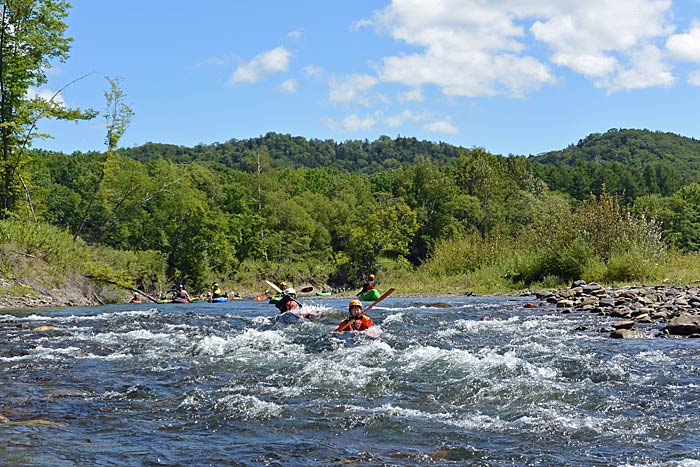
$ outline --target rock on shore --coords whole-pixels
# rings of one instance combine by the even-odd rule
[[[587,283],[577,280],[570,288],[558,290],[545,290],[534,292],[535,297],[542,302],[542,306],[564,313],[593,313],[620,319],[610,328],[610,338],[630,338],[654,336],[661,337],[677,336],[700,337],[700,287],[688,286],[640,286],[604,287],[596,283]],[[526,304],[526,307],[539,306],[534,304]]]

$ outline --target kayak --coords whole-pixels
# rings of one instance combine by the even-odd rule
[[[318,296],[328,296],[332,295],[332,292],[324,292],[320,291],[315,293],[317,297]]]
[[[212,303],[220,303],[227,302],[227,298],[222,296],[223,297],[219,297],[213,298],[211,300]]]
[[[371,289],[359,295],[360,300],[365,301],[374,301],[381,297],[381,293],[377,290],[379,289]]]
[[[276,323],[291,324],[298,324],[303,322],[314,318],[318,316],[318,313],[314,311],[304,311],[301,309],[295,309],[280,314],[276,316],[275,321]]]
[[[271,304],[275,304],[277,303],[281,300],[282,296],[283,295],[276,295],[278,296],[274,296],[269,299],[269,303]]]

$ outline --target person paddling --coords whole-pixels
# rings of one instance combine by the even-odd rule
[[[368,277],[368,281],[364,284],[361,290],[357,294],[358,297],[365,293],[366,292],[375,288],[374,279],[375,281],[375,275],[371,273]]]
[[[346,320],[342,321],[334,332],[349,331],[363,331],[375,325],[372,320],[367,314],[362,314],[363,307],[361,301],[353,298],[348,305],[350,315]]]
[[[282,313],[296,309],[302,305],[296,300],[296,290],[293,288],[287,288],[284,292],[283,297],[274,305],[279,309],[280,313]]]

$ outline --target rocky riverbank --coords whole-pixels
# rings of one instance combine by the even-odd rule
[[[527,302],[525,308],[542,308],[561,313],[590,313],[620,319],[607,328],[602,328],[601,332],[607,332],[613,338],[667,337],[676,336],[700,338],[700,287],[690,286],[638,286],[604,287],[596,283],[587,283],[578,280],[569,289],[537,291],[533,293],[539,303]]]
[[[113,287],[100,285],[85,277],[76,275],[65,278],[60,286],[52,286],[40,283],[29,278],[25,278],[15,281],[0,277],[0,309],[4,308],[8,309],[46,307],[93,306],[122,300],[126,293]]]

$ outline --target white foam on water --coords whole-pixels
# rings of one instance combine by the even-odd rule
[[[588,431],[596,433],[601,433],[609,428],[610,419],[598,417],[578,412],[575,408],[558,401],[552,401],[545,407],[538,407],[532,411],[533,415],[525,416],[521,417],[514,422],[515,426],[522,430],[540,433],[559,432],[573,432]]]
[[[261,326],[270,325],[273,323],[273,319],[271,317],[263,316],[255,316],[251,321],[251,323],[255,326]]]
[[[401,324],[405,322],[404,318],[405,314],[401,312],[397,313],[394,313],[388,316],[383,320],[382,325],[387,326],[391,325],[392,324],[397,323]]]
[[[299,379],[300,385],[304,385],[318,388],[339,389],[345,390],[349,387],[357,389],[365,387],[376,379],[378,376],[387,373],[384,368],[369,367],[361,364],[361,360],[356,360],[345,357],[336,359],[314,359],[303,366],[303,368],[294,376]]]
[[[136,318],[151,318],[157,316],[161,312],[157,309],[153,308],[148,310],[140,310],[113,312],[103,313],[91,315],[75,315],[59,316],[47,314],[48,315],[40,315],[34,314],[23,317],[17,317],[10,315],[0,315],[5,320],[22,322],[26,321],[29,322],[44,321],[52,323],[58,322],[63,323],[90,321],[111,321],[115,318],[123,317]]]
[[[139,329],[122,333],[114,332],[101,333],[94,336],[95,341],[105,344],[122,344],[130,342],[147,341],[155,344],[172,345],[179,341],[185,341],[185,334],[173,333],[175,334],[165,333],[155,333],[145,329]]]
[[[645,351],[638,354],[637,357],[639,359],[646,362],[656,364],[671,364],[675,365],[676,363],[674,359],[664,352],[660,350],[654,350],[652,351]]]
[[[481,414],[474,414],[467,416],[456,416],[448,412],[441,412],[433,413],[415,409],[404,408],[390,404],[385,404],[377,408],[369,409],[372,413],[388,415],[393,417],[417,420],[427,420],[461,428],[469,430],[502,430],[506,425],[502,420]]]
[[[640,463],[632,464],[619,464],[618,467],[700,467],[700,460],[696,459],[689,459],[685,459],[663,462],[655,462],[639,464]]]
[[[223,357],[232,360],[265,366],[274,364],[278,362],[286,363],[293,359],[304,358],[304,346],[292,343],[282,330],[266,330],[246,329],[236,334],[224,336],[207,336],[192,344],[192,352],[197,355]]]
[[[241,416],[245,419],[268,419],[280,416],[283,411],[283,406],[272,402],[261,400],[254,396],[238,394],[233,394],[222,398],[217,401],[215,405],[215,409],[228,413]]]

